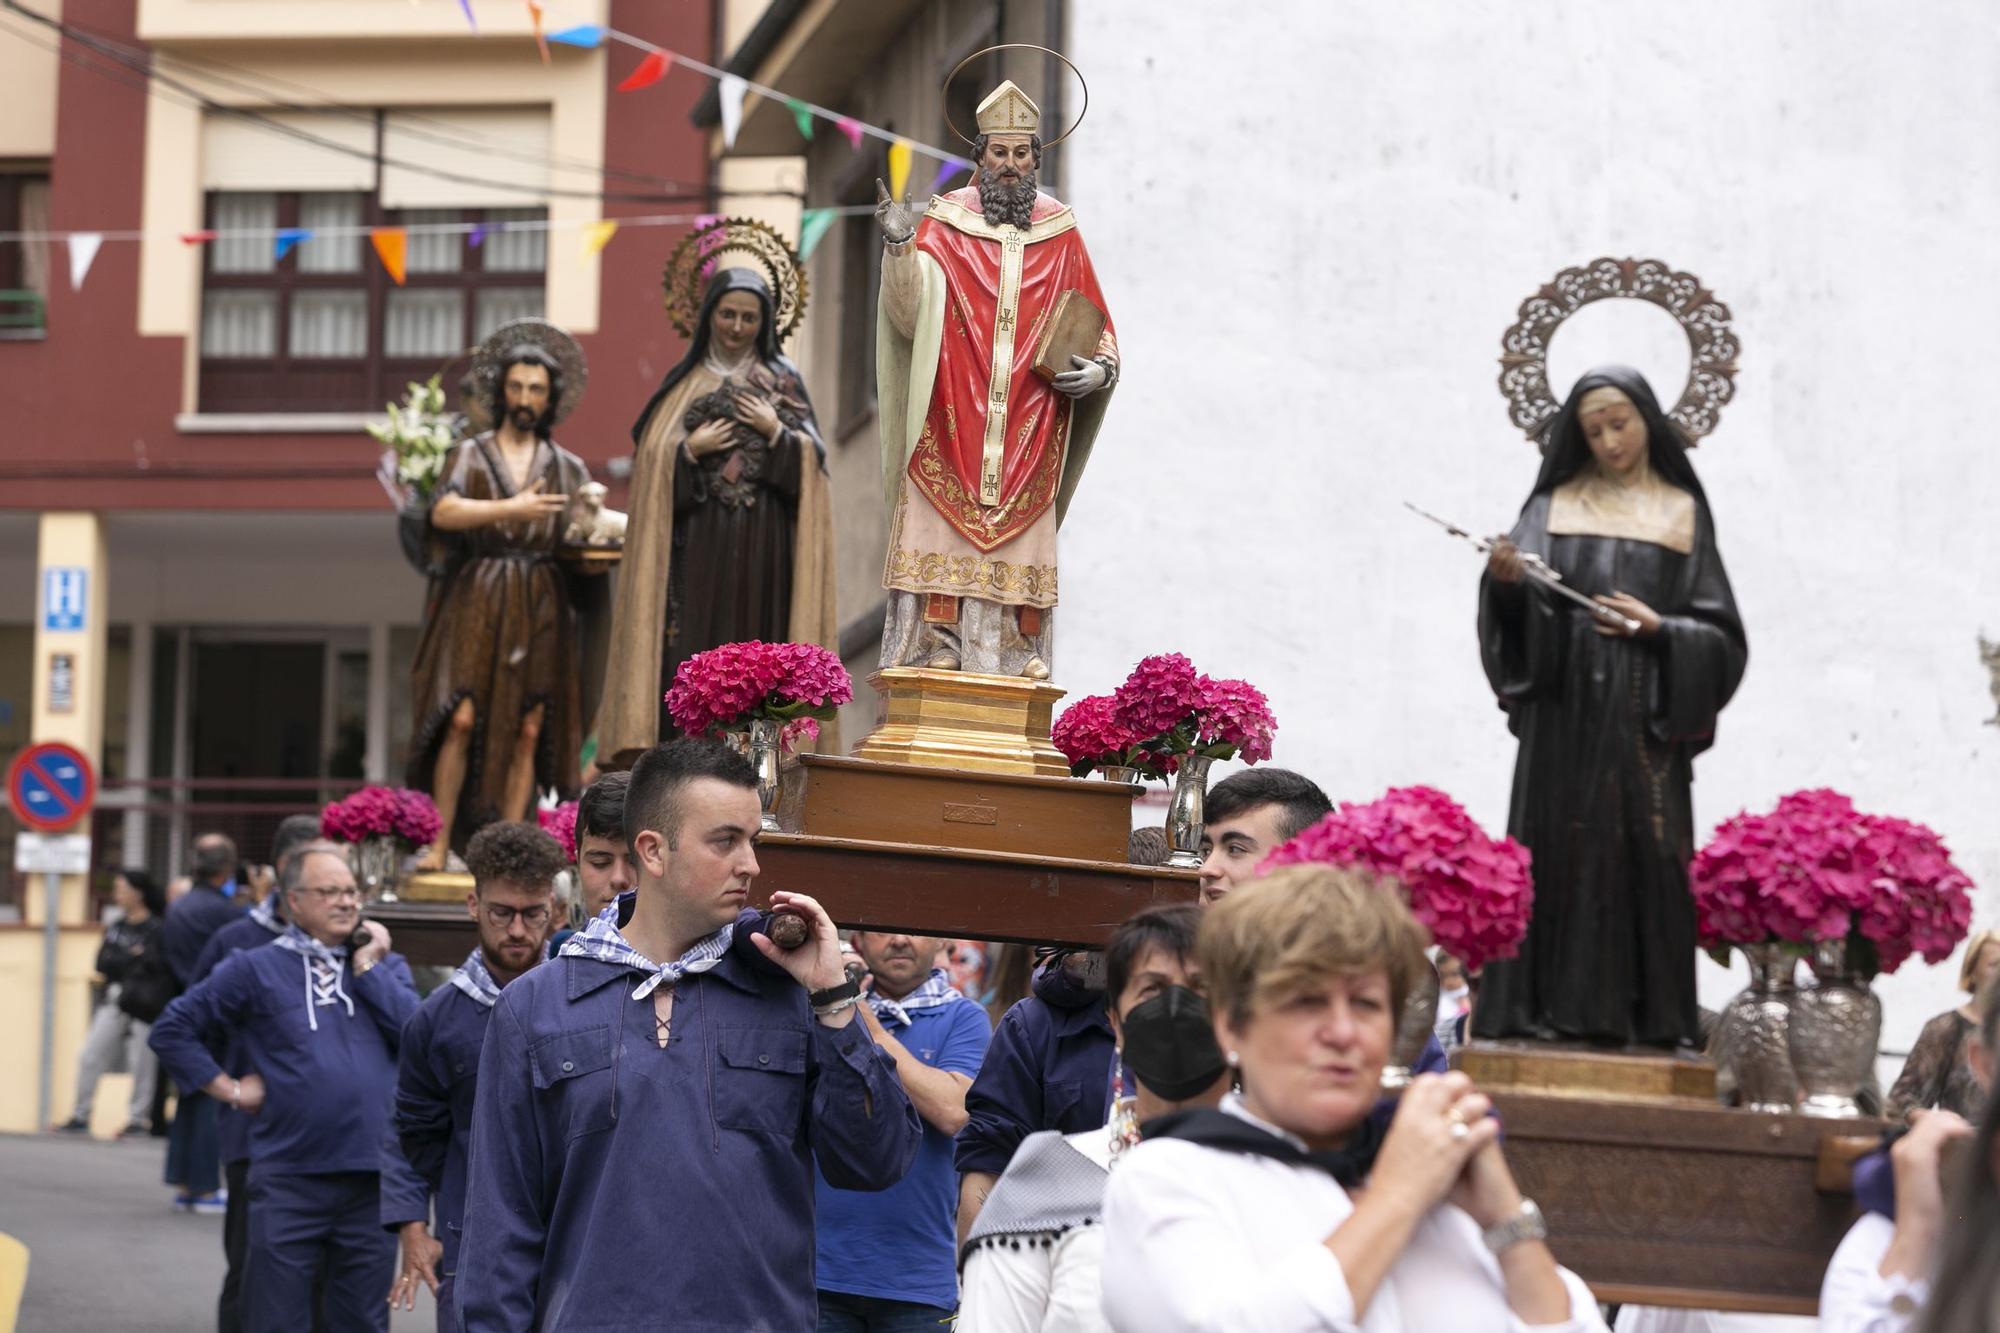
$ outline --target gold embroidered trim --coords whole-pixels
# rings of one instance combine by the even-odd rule
[[[987,222],[981,213],[942,195],[932,200],[929,216],[966,234],[995,242],[1004,240],[1003,230]],[[1033,222],[1024,232],[1010,226],[1004,229],[1022,237],[1025,243],[1031,244],[1072,230],[1077,224],[1073,212],[1066,204],[1057,213]]]
[[[1025,565],[978,557],[893,549],[889,554],[884,586],[902,591],[976,597],[1000,602],[1027,602],[1045,607],[1054,605],[1057,585],[1057,567]]]
[[[979,502],[985,507],[999,504],[1001,475],[1005,451],[1006,416],[1010,392],[1015,333],[1019,307],[1024,249],[1020,231],[1012,226],[1001,227],[1002,246],[979,485]]]
[[[1073,413],[1068,399],[1054,405],[1060,416],[1054,438],[1029,481],[1007,503],[990,508],[977,503],[942,457],[931,421],[927,419],[906,471],[912,482],[954,529],[981,552],[988,552],[1014,538],[1051,506],[1059,488]],[[1038,421],[1038,413],[1031,413],[1021,424],[1018,440],[1024,448]],[[956,441],[955,411],[949,403],[945,404],[945,434]]]

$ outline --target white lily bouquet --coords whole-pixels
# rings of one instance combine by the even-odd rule
[[[386,404],[387,423],[369,425],[366,431],[386,448],[376,475],[400,510],[414,504],[426,506],[442,476],[451,452],[462,435],[463,426],[458,414],[448,411],[440,374],[423,383],[409,382],[403,402]]]

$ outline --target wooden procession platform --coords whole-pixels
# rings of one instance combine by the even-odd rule
[[[758,895],[784,890],[811,894],[844,927],[1023,942],[1100,945],[1120,922],[1149,904],[1194,901],[1198,885],[1194,872],[1130,865],[1125,859],[1136,787],[1068,776],[1047,736],[1056,687],[997,677],[902,669],[877,675],[884,723],[847,758],[808,755],[783,772],[778,817],[783,831],[760,838]],[[1493,1097],[1505,1126],[1507,1156],[1525,1194],[1538,1200],[1549,1221],[1553,1251],[1605,1301],[1752,1312],[1813,1314],[1825,1264],[1856,1213],[1850,1169],[1885,1128],[1880,1122],[1755,1113],[1716,1104],[1714,1067],[1705,1061],[1477,1042],[1455,1058]],[[411,962],[456,965],[473,943],[464,875],[428,875],[401,884],[397,901],[371,906]]]

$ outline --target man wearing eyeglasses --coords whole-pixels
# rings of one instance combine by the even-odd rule
[[[475,883],[466,903],[480,942],[449,980],[424,1000],[402,1034],[393,1125],[402,1156],[430,1188],[414,1208],[387,1185],[394,1177],[394,1145],[385,1150],[381,1224],[401,1234],[403,1265],[388,1298],[390,1307],[414,1310],[419,1284],[430,1286],[437,1300],[439,1329],[457,1329],[453,1287],[464,1220],[469,1144],[479,1058],[489,1018],[503,988],[542,960],[554,921],[554,880],[568,864],[560,845],[539,827],[518,821],[490,824],[472,838],[464,857]],[[435,1239],[425,1227],[434,1206],[438,1230]]]
[[[381,1150],[389,1118],[400,1033],[419,1002],[407,966],[380,923],[361,920],[362,899],[343,851],[321,842],[299,850],[279,878],[289,924],[268,946],[234,953],[167,1008],[153,1028],[151,1044],[174,1079],[250,1116],[250,1201],[242,1321],[249,1333],[325,1328],[387,1331],[389,1314],[381,1294],[395,1277],[395,1241],[380,1226]],[[222,1069],[210,1052],[233,1037],[244,1062],[238,1075]],[[315,1312],[315,1277],[324,1273],[324,1287]]]

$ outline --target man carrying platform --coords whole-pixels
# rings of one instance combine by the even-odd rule
[[[761,825],[755,773],[744,758],[719,743],[684,739],[646,752],[632,769],[625,816],[639,875],[632,913],[622,924],[595,918],[550,962],[503,989],[488,1023],[473,1114],[472,1171],[456,1292],[465,1333],[545,1329],[810,1330],[814,1328],[814,1166],[840,1189],[887,1189],[910,1168],[921,1124],[889,1061],[855,1017],[859,986],[846,978],[834,924],[812,898],[779,892],[772,904],[805,915],[812,931],[797,949],[779,950],[745,906],[758,866],[753,844]]]

